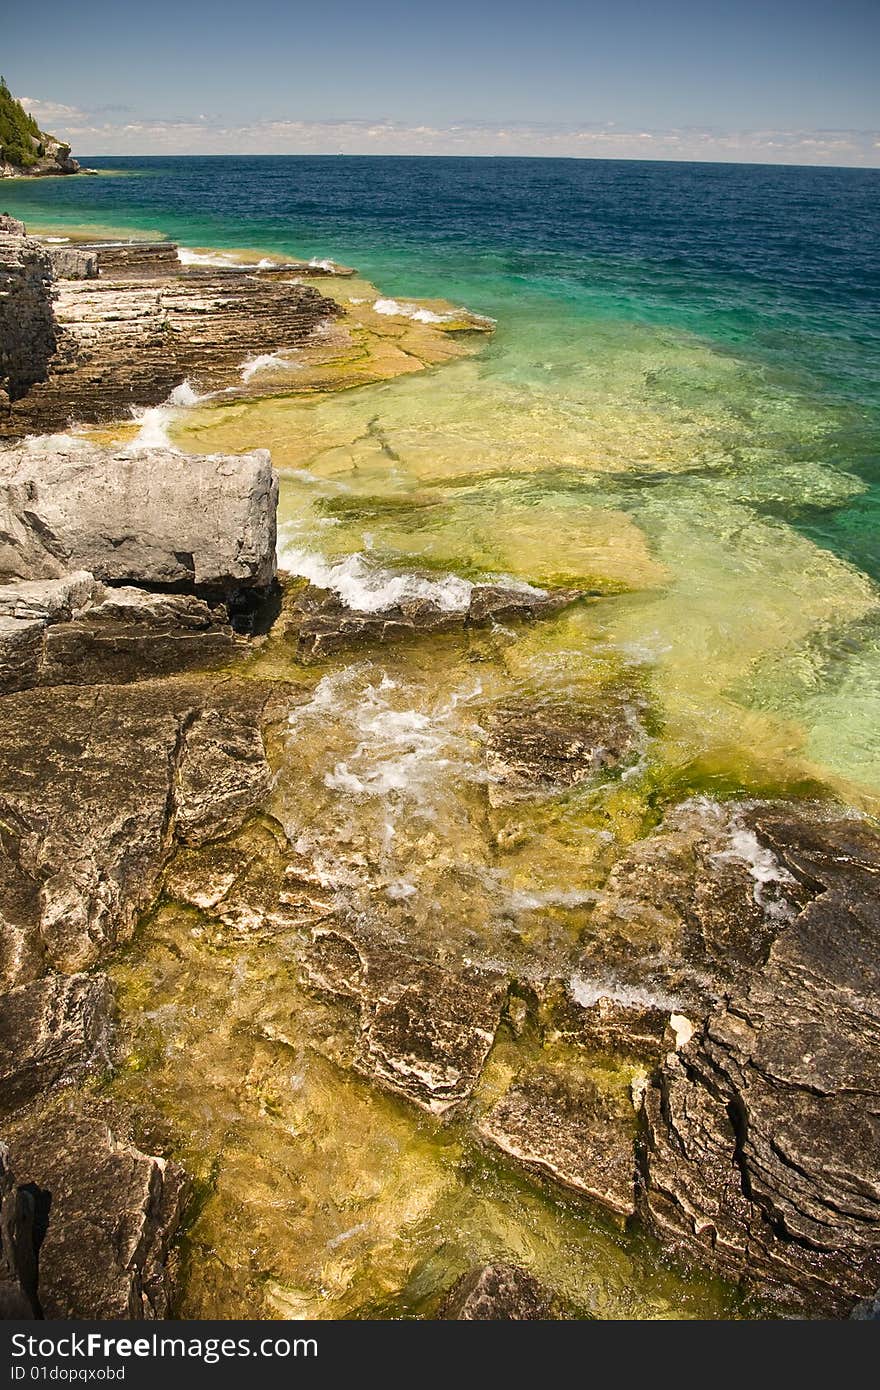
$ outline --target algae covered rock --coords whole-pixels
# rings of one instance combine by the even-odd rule
[[[446,1320],[546,1320],[555,1317],[552,1295],[528,1272],[514,1265],[496,1263],[483,1266],[463,1275],[449,1291],[440,1308],[439,1317]]]

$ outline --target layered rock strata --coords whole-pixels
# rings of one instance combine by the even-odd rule
[[[340,306],[292,273],[266,275],[253,268],[182,267],[173,243],[127,243],[99,247],[66,246],[49,250],[13,232],[0,235],[0,294],[8,283],[9,304],[8,325],[0,308],[0,354],[17,365],[11,378],[6,367],[5,400],[0,397],[0,437],[14,439],[30,434],[63,430],[72,423],[98,423],[123,419],[135,408],[160,405],[185,379],[202,394],[240,386],[242,367],[249,359],[300,346],[323,324],[340,315]]]

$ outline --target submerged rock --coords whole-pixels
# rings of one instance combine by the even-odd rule
[[[141,1152],[136,1146],[116,1136],[101,1117],[85,1111],[69,1115],[36,1111],[10,1125],[7,1132],[10,1161],[18,1183],[38,1189],[46,1229],[39,1252],[38,1298],[45,1318],[148,1319],[167,1317],[170,1291],[167,1255],[179,1223],[186,1187],[182,1171],[170,1161]]]
[[[313,986],[359,1004],[360,1024],[354,1069],[437,1115],[447,1113],[471,1094],[493,1043],[507,991],[507,979],[494,972],[465,966],[454,972],[375,942],[365,943],[334,929],[318,928],[303,959],[307,977]]]
[[[49,580],[75,570],[85,570],[106,583],[184,587],[226,593],[242,589],[267,589],[275,574],[275,517],[278,484],[266,450],[238,456],[184,456],[170,449],[145,449],[134,454],[96,447],[81,440],[50,438],[0,452],[0,579]]]
[[[565,1187],[594,1200],[617,1215],[629,1218],[635,1211],[634,1111],[628,1095],[598,1086],[586,1073],[566,1074],[543,1068],[523,1073],[478,1125],[479,1136],[525,1167],[550,1178]]]
[[[519,796],[566,789],[622,763],[643,745],[646,735],[642,720],[644,701],[629,692],[603,693],[592,708],[579,709],[564,701],[516,701],[494,710],[488,722],[487,740],[490,804],[498,806]]]
[[[321,660],[335,652],[365,644],[396,642],[422,634],[444,632],[467,626],[481,626],[512,619],[533,619],[550,615],[584,597],[583,593],[569,590],[547,593],[539,590],[491,585],[473,585],[465,602],[451,609],[429,598],[414,597],[402,600],[378,611],[359,611],[346,606],[336,594],[310,585],[296,596],[286,619],[286,630],[296,636],[299,659],[305,662]]]
[[[547,1320],[556,1317],[553,1297],[534,1277],[518,1266],[506,1264],[488,1264],[463,1275],[447,1293],[437,1316],[445,1320]]]

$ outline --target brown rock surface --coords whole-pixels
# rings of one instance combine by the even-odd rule
[[[30,1112],[7,1128],[10,1163],[18,1185],[33,1184],[41,1194],[46,1211],[46,1232],[39,1251],[39,1300],[46,1318],[150,1319],[167,1317],[171,1284],[166,1263],[170,1242],[177,1230],[186,1189],[183,1174],[173,1162],[143,1153],[134,1145],[116,1137],[102,1118],[82,1110],[71,1113]]]
[[[259,731],[273,688],[247,681],[202,682],[170,680],[85,689],[67,686],[18,692],[0,700],[0,859],[3,865],[0,911],[3,928],[2,977],[8,985],[34,980],[50,968],[76,972],[93,964],[130,935],[138,915],[151,901],[159,874],[174,840],[232,831],[266,797],[270,775]]]
[[[507,990],[507,980],[498,974],[470,967],[452,971],[374,942],[368,943],[333,929],[317,928],[304,962],[307,977],[313,986],[359,1004],[360,1032],[354,1064],[358,1071],[435,1114],[444,1114],[459,1104],[473,1091],[493,1042]]]
[[[651,1226],[667,1245],[732,1277],[785,1291],[809,1310],[840,1315],[880,1285],[880,990],[880,894],[880,835],[863,821],[806,816],[791,806],[757,806],[744,814],[755,835],[799,886],[806,903],[791,921],[776,921],[776,936],[743,984],[722,999],[683,1049],[667,1058],[658,1081],[644,1095],[648,1137],[644,1161],[644,1209]]]
[[[629,1218],[635,1211],[635,1166],[634,1149],[635,1115],[628,1095],[601,1088],[587,1075],[538,1069],[523,1073],[478,1125],[479,1136],[525,1167],[599,1203],[617,1215]]]
[[[0,995],[0,1108],[7,1109],[17,1106],[62,1081],[81,1076],[95,1064],[106,1063],[112,1005],[109,983],[105,975],[65,975],[53,974]]]
[[[297,594],[288,605],[285,622],[286,631],[296,637],[299,660],[307,662],[320,660],[333,653],[363,644],[396,642],[426,633],[437,633],[463,627],[488,625],[494,619],[533,619],[550,615],[585,596],[579,592],[567,591],[554,593],[486,585],[473,585],[467,605],[451,610],[425,598],[404,599],[388,608],[366,612],[347,607],[334,593],[310,585]]]

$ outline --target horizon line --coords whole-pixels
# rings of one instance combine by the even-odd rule
[[[159,159],[169,160],[202,159],[251,160],[256,159],[326,159],[331,158],[387,160],[419,159],[424,160],[497,160],[530,162],[625,163],[657,165],[661,164],[820,170],[832,171],[839,170],[880,173],[880,164],[857,164],[801,163],[794,161],[784,161],[693,158],[679,159],[664,157],[609,155],[483,153],[463,154],[446,154],[435,152],[402,153],[383,153],[339,151],[314,152],[277,151],[255,152],[131,152],[124,154],[107,154],[98,152],[78,151],[74,157],[80,162],[90,159],[116,160]],[[12,177],[37,180],[31,174]]]

